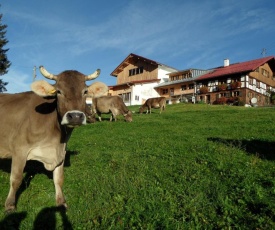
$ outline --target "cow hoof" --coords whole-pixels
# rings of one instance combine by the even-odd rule
[[[57,205],[58,208],[63,209],[66,211],[67,209],[68,211],[68,205],[65,203]]]
[[[13,213],[16,212],[16,208],[14,207],[8,207],[10,208],[6,208],[5,211],[5,215],[8,215]]]

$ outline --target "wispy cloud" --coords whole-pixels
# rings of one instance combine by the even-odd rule
[[[112,4],[117,8],[110,10],[101,8],[105,3],[97,3],[85,2],[87,10],[82,13],[70,14],[75,12],[80,5],[74,3],[65,7],[60,2],[50,3],[44,11],[46,3],[35,2],[37,8],[40,4],[44,5],[38,9],[33,9],[23,5],[19,8],[12,6],[4,14],[11,23],[8,28],[10,55],[13,65],[9,74],[17,72],[20,66],[28,66],[28,72],[35,65],[43,64],[50,67],[52,71],[59,71],[68,66],[76,67],[90,65],[93,56],[100,56],[100,60],[96,60],[98,65],[109,73],[131,52],[135,53],[177,68],[202,68],[213,67],[218,60],[227,57],[246,54],[252,51],[247,40],[253,40],[253,48],[256,49],[255,44],[260,44],[258,38],[264,38],[262,34],[274,33],[275,14],[273,9],[255,0],[248,2],[231,0],[223,1],[216,0],[212,1],[165,1],[161,2],[152,0],[130,1],[122,0]],[[113,53],[119,54],[121,59],[114,58]],[[27,76],[26,72],[22,71],[23,76]],[[53,6],[57,9],[51,11]],[[94,10],[89,11],[89,7]]]
[[[4,75],[6,76],[0,77],[2,78],[4,82],[8,82],[8,83],[7,87],[6,85],[7,93],[15,93],[27,91],[30,91],[30,87],[32,80],[32,75],[31,73],[28,75],[24,72],[12,69],[12,70],[9,71],[9,75]]]

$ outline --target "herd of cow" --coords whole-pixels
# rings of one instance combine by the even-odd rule
[[[101,114],[111,114],[110,120],[111,122],[114,118],[115,122],[118,115],[123,115],[125,119],[125,121],[130,122],[132,121],[132,113],[127,107],[120,96],[103,96],[96,98],[91,98],[93,99],[87,101],[90,103],[87,103],[88,107],[87,111],[87,115],[88,121],[92,123],[96,121],[96,113],[100,122],[101,120]],[[144,104],[140,107],[139,112],[139,113],[143,113],[144,110],[147,109],[147,113],[151,113],[151,109],[154,108],[160,108],[160,113],[165,109],[166,103],[166,98],[164,97],[158,97],[154,98],[150,98],[146,100]]]
[[[43,66],[39,67],[41,73],[44,77],[55,81],[55,84],[51,85],[47,81],[41,80],[33,82],[31,86],[32,91],[14,94],[0,94],[0,115],[1,119],[0,126],[0,158],[12,158],[9,192],[5,202],[5,211],[8,213],[15,211],[16,207],[16,193],[22,181],[24,168],[28,160],[36,160],[42,162],[44,166],[47,170],[53,171],[53,178],[55,189],[56,206],[67,206],[62,189],[64,178],[64,162],[66,151],[66,145],[74,128],[86,124],[87,121],[94,122],[96,113],[101,121],[101,113],[111,113],[111,119],[116,120],[116,116],[120,114],[124,116],[126,121],[132,121],[132,113],[127,108],[119,96],[102,96],[107,92],[108,88],[104,83],[96,82],[87,87],[86,82],[99,76],[100,69],[89,75],[85,75],[77,71],[71,70],[65,71],[57,75],[49,73]],[[151,108],[160,108],[160,113],[165,107],[166,101],[164,97],[148,99],[140,109],[141,114],[146,108],[151,114]],[[92,106],[87,106],[86,99],[91,98],[92,102]]]

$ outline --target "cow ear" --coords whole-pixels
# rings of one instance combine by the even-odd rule
[[[108,86],[105,84],[101,82],[94,82],[93,84],[88,87],[88,95],[93,97],[93,98],[102,96],[103,95],[108,91]]]
[[[52,96],[56,95],[56,89],[50,84],[44,80],[38,80],[40,81],[36,81],[31,84],[31,90],[38,95],[42,97]]]

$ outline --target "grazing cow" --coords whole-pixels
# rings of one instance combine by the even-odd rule
[[[111,114],[110,120],[111,122],[113,118],[116,122],[116,116],[119,115],[123,115],[125,119],[125,121],[130,122],[132,121],[132,113],[128,109],[124,103],[122,98],[119,96],[100,96],[102,97],[94,98],[92,100],[93,102],[91,108],[91,113],[95,115],[96,113],[98,116],[100,122],[101,120],[101,114]]]
[[[66,151],[66,145],[74,128],[86,124],[86,117],[85,113],[86,103],[86,96],[95,97],[103,95],[109,88],[101,82],[97,82],[89,86],[84,83],[88,80],[92,80],[100,74],[100,70],[96,70],[93,74],[86,76],[79,72],[72,70],[63,72],[58,75],[54,75],[50,73],[41,65],[40,71],[43,76],[56,82],[54,86],[43,80],[33,82],[31,86],[32,92],[26,92],[15,94],[0,94],[0,116],[1,120],[0,125],[0,158],[12,158],[10,181],[10,189],[5,204],[5,208],[6,212],[11,212],[15,210],[16,206],[16,193],[22,181],[23,171],[27,160],[36,160],[42,162],[47,170],[53,171],[53,179],[55,187],[57,205],[67,207],[62,188],[64,177],[63,172],[63,168]]]
[[[144,110],[147,109],[146,115],[148,112],[148,110],[151,114],[151,108],[155,108],[156,109],[160,108],[160,114],[164,109],[165,111],[166,102],[166,98],[164,97],[158,97],[154,98],[150,98],[146,100],[144,104],[140,107],[139,112],[142,113],[143,113]]]

